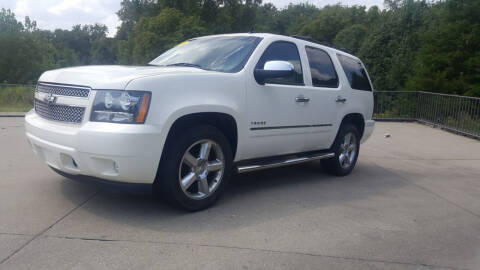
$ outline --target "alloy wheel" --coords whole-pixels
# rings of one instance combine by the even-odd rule
[[[224,154],[219,144],[211,140],[206,139],[195,142],[187,149],[182,158],[179,169],[179,183],[182,190],[189,198],[199,200],[204,199],[213,194],[220,184],[223,178],[225,166],[225,159]]]
[[[340,145],[340,153],[338,157],[339,161],[340,164],[343,169],[348,169],[354,162],[356,157],[357,151],[357,141],[356,136],[351,132],[349,132],[345,134],[343,142]]]

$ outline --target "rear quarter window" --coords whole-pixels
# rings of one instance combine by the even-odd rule
[[[337,56],[343,69],[346,76],[352,89],[368,91],[372,91],[372,88],[368,79],[367,73],[362,63],[355,59],[343,55],[337,54]]]

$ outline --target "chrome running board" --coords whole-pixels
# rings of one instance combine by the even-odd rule
[[[300,157],[291,157],[287,159],[281,160],[278,159],[274,161],[270,161],[259,162],[259,164],[245,165],[241,166],[237,166],[237,173],[245,173],[260,170],[273,168],[291,165],[307,162],[311,161],[324,159],[333,157],[336,155],[333,153],[320,153],[322,154],[317,154],[304,156]]]

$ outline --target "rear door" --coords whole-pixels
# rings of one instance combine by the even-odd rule
[[[310,150],[317,150],[326,149],[330,147],[333,140],[336,135],[339,123],[339,115],[344,109],[346,105],[344,100],[346,95],[344,88],[340,81],[337,70],[332,60],[332,56],[327,51],[320,48],[306,45],[305,48],[305,57],[308,62],[308,79],[306,87],[306,91],[310,97],[310,101],[308,105],[308,117],[311,130],[306,139],[306,147]]]
[[[367,120],[371,119],[373,112],[373,89],[365,67],[361,61],[358,58],[347,55],[339,54],[338,52],[337,57],[339,62],[344,72],[343,73],[346,78],[347,83],[346,88],[350,91],[349,104],[349,108],[352,112],[361,113],[366,121]]]

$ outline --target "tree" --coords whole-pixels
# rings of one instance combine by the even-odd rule
[[[260,0],[122,0],[120,9],[117,13],[122,23],[114,39],[105,37],[108,29],[103,25],[77,25],[68,30],[59,29],[52,31],[38,29],[36,22],[28,17],[22,22],[17,21],[14,14],[9,10],[1,9],[0,14],[0,82],[4,81],[21,83],[34,82],[43,71],[53,68],[77,65],[100,64],[145,64],[160,54],[184,40],[203,35],[250,31],[294,35],[310,36],[322,42],[346,49],[362,59],[369,71],[375,90],[419,90],[480,96],[480,0],[446,0],[442,1],[412,0],[385,0],[383,11],[375,6],[367,9],[363,6],[349,6],[336,5],[319,8],[311,4],[291,4],[283,9],[277,9],[272,3],[264,3]]]
[[[348,8],[343,7],[339,5],[332,6],[327,6],[317,12],[316,17],[313,21],[306,24],[300,31],[300,34],[310,36],[320,41],[328,44],[332,44],[336,36],[341,30],[356,23],[354,22],[362,23],[365,17],[365,7],[361,6],[355,6]]]
[[[456,94],[462,94],[474,96],[480,96],[480,20],[478,16],[480,5],[479,1],[468,0],[464,1],[450,1],[439,4],[433,8],[430,20],[431,23],[425,31],[420,34],[421,46],[417,52],[412,76],[408,78],[407,87],[429,91]]]
[[[354,54],[358,53],[360,47],[363,43],[368,32],[368,28],[362,24],[353,24],[355,25],[348,26],[343,29],[336,35],[333,43],[336,46],[347,49]]]
[[[9,10],[2,9],[0,12],[0,82],[19,83],[31,82],[37,79],[40,74],[46,69],[55,67],[54,58],[55,49],[47,41],[37,34],[36,23],[27,17],[25,20],[26,29],[22,23],[17,21],[14,14]]]
[[[106,39],[106,34],[108,31],[107,26],[99,24],[93,25],[76,25],[72,27],[72,30],[66,30],[58,29],[54,31],[52,42],[57,49],[57,50],[65,52],[72,52],[76,55],[70,59],[77,59],[79,62],[74,64],[86,65],[91,63],[91,56],[92,44],[97,41],[101,40]]]
[[[423,26],[423,21],[428,7],[424,1],[405,0],[400,3],[397,1],[393,8],[380,13],[380,17],[377,24],[372,27],[369,33],[364,40],[358,52],[358,56],[362,59],[367,66],[374,83],[374,87],[379,90],[400,90],[405,88],[406,79],[413,73],[412,67],[415,57],[415,51],[419,48],[418,34],[421,30]]]
[[[117,58],[118,44],[117,40],[112,38],[103,38],[92,41],[92,44],[90,54],[90,64],[112,64],[117,62]]]
[[[8,34],[13,35],[20,32],[24,30],[22,23],[17,21],[15,17],[15,14],[9,10],[2,8],[0,11],[0,35],[4,35],[4,36]]]
[[[164,51],[172,47],[182,41],[194,37],[203,35],[205,32],[205,28],[201,26],[201,22],[199,16],[186,16],[178,10],[170,8],[164,8],[157,16],[153,17],[142,18],[135,27],[133,41],[133,62],[139,64],[144,64],[153,59]]]
[[[290,35],[297,35],[301,34],[302,29],[305,25],[310,23],[318,16],[319,10],[316,6],[307,3],[305,4],[301,3],[296,5],[290,4],[283,10],[279,11],[277,23],[274,29],[271,30],[276,33]]]

